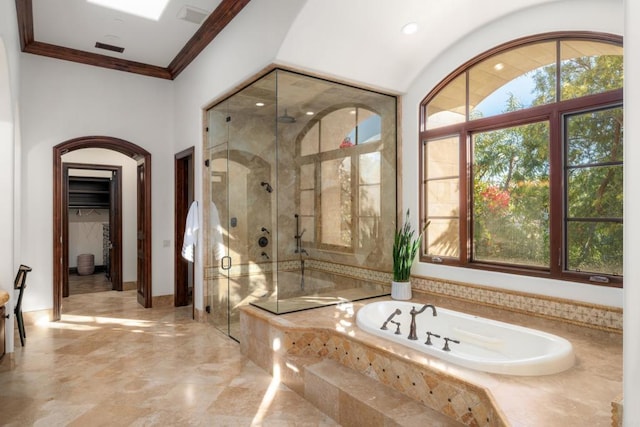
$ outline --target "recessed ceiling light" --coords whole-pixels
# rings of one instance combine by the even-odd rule
[[[497,71],[502,71],[500,70],[504,69],[504,64],[502,63],[498,63],[494,65],[494,69]]]
[[[259,107],[261,107],[265,105],[263,102],[257,102],[255,105]]]
[[[145,18],[157,21],[164,11],[169,0],[143,1],[119,0],[87,0],[87,2],[100,6]]]
[[[414,22],[410,22],[412,23],[408,23],[402,27],[402,30],[401,30],[403,34],[408,35],[416,33],[418,29],[418,24]]]
[[[307,111],[306,114],[307,115],[309,116],[314,115],[314,112],[312,111]]]

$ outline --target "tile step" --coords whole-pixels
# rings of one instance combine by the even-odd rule
[[[344,427],[377,426],[418,426],[451,427],[464,425],[428,407],[377,381],[344,366],[333,360],[327,359],[304,367],[304,398]]]

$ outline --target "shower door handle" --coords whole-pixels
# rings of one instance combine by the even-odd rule
[[[232,260],[230,256],[223,256],[221,259],[221,268],[224,270],[230,270],[230,269],[232,265]],[[225,259],[228,262],[225,266]]]

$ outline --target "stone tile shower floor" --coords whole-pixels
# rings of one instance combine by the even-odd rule
[[[191,320],[191,307],[142,309],[136,302],[135,291],[114,292],[76,294],[64,299],[63,314],[61,322],[46,322],[27,326],[27,339],[25,347],[16,346],[14,355],[7,355],[0,364],[0,426],[40,425],[45,426],[148,426],[159,425],[246,426],[254,425],[275,426],[336,426],[335,422],[287,387],[274,381],[270,375],[242,356],[238,344],[210,326]]]

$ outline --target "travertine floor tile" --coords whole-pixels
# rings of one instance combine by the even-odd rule
[[[16,346],[14,355],[5,357],[0,366],[0,425],[5,426],[124,426],[184,425],[207,426],[336,426],[335,422],[241,355],[238,343],[208,325],[191,320],[192,307],[143,309],[137,304],[135,291],[82,293],[64,299],[62,321],[27,326],[27,339],[25,347]]]

